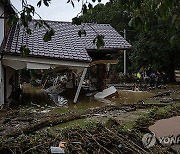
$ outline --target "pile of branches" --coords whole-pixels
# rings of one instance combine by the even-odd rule
[[[152,151],[149,149],[145,149],[141,141],[136,138],[130,138],[126,135],[122,135],[119,130],[120,126],[116,120],[111,119],[104,125],[97,123],[90,123],[84,128],[79,127],[68,129],[62,130],[58,130],[48,129],[37,132],[33,134],[23,134],[17,137],[1,138],[0,141],[0,153],[7,154],[17,154],[21,153],[24,154],[26,153],[31,154],[50,153],[50,147],[53,146],[59,147],[58,146],[61,141],[65,142],[65,153],[69,154],[73,153],[74,154],[102,154],[115,154],[124,153],[124,154],[128,153],[141,154],[159,152],[163,153],[167,153],[167,151],[163,152],[162,148],[157,150],[154,146]]]
[[[67,143],[65,147],[65,151],[68,153],[79,154],[87,153],[104,154],[110,154],[129,153],[135,154],[139,153],[140,154],[147,153],[147,151],[134,142],[130,140],[129,140],[116,132],[112,131],[112,130],[105,126],[100,124],[96,124],[95,126],[91,126],[87,129],[77,129],[69,130],[64,133],[64,137],[63,137]]]

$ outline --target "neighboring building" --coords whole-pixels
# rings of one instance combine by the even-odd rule
[[[30,28],[33,30],[31,35],[26,34],[23,27],[19,25],[13,26],[9,32],[7,38],[5,38],[1,47],[1,67],[0,65],[2,85],[4,81],[3,78],[4,77],[3,72],[4,68],[6,68],[6,81],[9,81],[9,77],[15,70],[19,70],[24,68],[33,69],[46,69],[53,68],[62,67],[70,69],[75,69],[84,70],[81,81],[85,75],[87,70],[91,63],[98,60],[102,60],[106,59],[106,54],[114,54],[126,49],[130,49],[131,45],[117,32],[108,24],[92,24],[74,25],[70,22],[46,21],[48,25],[54,29],[55,33],[51,41],[45,42],[43,40],[43,36],[45,33],[45,29],[41,28],[35,28],[35,21],[30,22]],[[97,50],[96,46],[92,43],[97,34],[104,35],[105,46]],[[28,57],[24,58],[20,56],[20,49],[21,45],[26,45],[31,51]],[[3,99],[5,95],[5,100],[9,97],[10,91],[5,88],[5,92],[1,86],[1,104],[5,104]],[[86,36],[78,37],[78,30],[82,29],[83,26],[86,31]],[[74,102],[78,101],[77,100],[78,94],[80,90],[82,82],[80,83]]]
[[[8,1],[8,0],[6,1],[0,1],[0,46],[2,43],[4,38],[5,39],[7,37],[10,26],[7,23],[7,19],[9,15],[14,14],[15,14],[15,12],[11,5]],[[7,78],[10,74],[9,73],[5,74],[4,73],[4,67],[2,65],[2,56],[1,54],[0,61],[0,106],[4,103],[5,95],[4,91],[7,91],[4,89],[8,89],[10,88],[11,90],[11,87],[7,86],[8,84],[4,77],[6,76]]]
[[[6,4],[1,1],[0,2],[0,44],[1,44],[4,38],[5,36],[6,38],[9,28],[9,27],[6,23],[7,17],[11,14],[15,14],[15,12],[9,3],[7,4]]]

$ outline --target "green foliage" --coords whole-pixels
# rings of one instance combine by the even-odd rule
[[[83,29],[82,29],[78,31],[78,36],[81,37],[82,35],[86,36],[86,31]]]
[[[113,3],[107,3],[106,5],[102,4],[100,4],[96,5],[93,9],[89,9],[85,15],[81,16],[82,21],[85,22],[105,23],[111,24],[116,30],[120,32],[121,31],[125,28],[127,28],[129,19],[128,14],[124,12],[123,11],[119,6],[119,4],[117,3],[111,4]]]
[[[111,26],[115,28],[120,34],[124,34],[121,32],[125,29],[128,31],[127,40],[132,43],[136,35],[136,33],[132,28],[128,26],[129,19],[130,19],[128,14],[121,9],[119,3],[110,3],[110,2],[106,4],[100,4],[96,5],[93,9],[89,10],[88,10],[86,14],[80,17],[81,18],[83,22],[91,22],[98,23],[111,24]],[[119,62],[117,66],[116,64],[116,71],[120,72],[123,71],[123,54],[120,54],[115,57],[119,59]],[[130,72],[131,66],[131,61],[128,58],[127,63],[128,67],[128,72]],[[128,52],[127,54],[129,55],[130,53]]]
[[[127,32],[127,39],[133,46],[133,50],[128,52],[128,57],[127,61],[128,67],[128,72],[132,71],[138,71],[142,68],[158,70],[163,70],[167,72],[173,77],[173,73],[174,69],[180,67],[180,63],[178,59],[180,58],[179,47],[180,42],[179,31],[179,23],[176,22],[179,20],[179,3],[169,2],[165,2],[169,5],[159,5],[160,8],[156,8],[160,1],[156,1],[148,0],[140,1],[138,0],[134,1],[119,0],[110,2],[105,5],[101,4],[96,5],[93,9],[87,11],[86,15],[80,16],[83,22],[108,23],[110,23],[121,35],[124,28]],[[119,57],[119,62],[117,66],[117,71],[123,71],[123,53]],[[167,11],[167,8],[171,9],[172,14],[162,14],[163,13],[162,9]],[[161,16],[160,13],[160,9],[161,10]]]
[[[125,9],[131,15],[131,19],[129,23],[129,25],[133,26],[137,29],[142,31],[146,31],[148,29],[146,28],[151,28],[152,18],[152,16],[147,12],[150,12],[155,15],[155,19],[157,19],[157,22],[167,21],[168,20],[172,22],[170,23],[171,29],[173,29],[176,31],[172,31],[171,37],[175,38],[173,39],[171,39],[172,44],[178,44],[178,42],[180,42],[179,38],[176,36],[179,36],[180,20],[180,1],[178,0],[168,1],[170,0],[162,0],[164,1],[158,0],[157,1],[151,0],[135,0],[133,1],[119,0],[121,7]]]
[[[42,3],[42,1],[40,0],[37,4],[38,7],[40,7]]]
[[[51,1],[51,0],[40,0],[37,4],[38,7],[41,7],[42,1],[43,1],[44,5],[48,7],[49,7],[49,5]]]
[[[50,3],[51,0],[43,0],[44,4],[44,5],[48,7]]]
[[[26,5],[28,6],[24,6],[24,8],[21,14],[20,15],[20,19],[21,23],[25,28],[29,26],[29,22],[33,21],[32,20],[32,16],[34,15],[35,11],[34,7],[31,5]]]
[[[99,34],[94,38],[93,43],[94,44],[96,45],[97,49],[100,49],[101,46],[102,48],[105,44],[104,40],[104,36],[103,35],[99,35]]]
[[[180,115],[179,111],[180,107],[180,104],[176,103],[177,104],[170,105],[164,106],[166,107],[161,107],[159,108],[155,107],[150,110],[150,112],[136,120],[134,127],[136,129],[142,129],[144,127],[148,127],[156,121],[160,119],[164,119],[169,118],[174,116],[178,116]]]
[[[138,37],[137,36],[137,41],[134,42],[134,51],[131,55],[130,57],[133,61],[134,69],[138,70],[143,67],[149,69],[157,70],[158,69],[164,70],[164,69],[169,67],[169,52],[172,52],[172,50],[169,43],[169,38],[168,40],[166,29],[162,30],[164,29],[156,30],[158,29],[150,31],[141,33],[140,33]]]
[[[90,2],[88,5],[89,10],[90,9],[94,8],[93,7],[93,6]]]
[[[79,17],[76,17],[72,19],[72,24],[81,25],[82,21],[81,20]]]
[[[7,20],[7,24],[10,25],[16,25],[18,21],[19,20],[17,16],[13,14],[9,15],[9,16]]]
[[[83,14],[86,14],[87,12],[87,7],[85,3],[82,8]]]
[[[52,38],[53,35],[54,37],[54,30],[51,28],[50,30],[46,31],[45,36],[44,34],[43,40],[46,42],[50,41]]]
[[[29,48],[26,47],[26,45],[22,45],[20,48],[20,52],[21,56],[25,58],[29,55],[30,51]]]

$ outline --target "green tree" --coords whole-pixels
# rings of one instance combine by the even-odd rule
[[[173,2],[169,9],[173,12],[173,16],[169,14],[165,16],[160,12],[162,8],[157,8],[158,3],[157,1],[153,3],[151,0],[137,1],[136,0],[137,4],[135,4],[135,1],[130,1],[133,3],[128,3],[122,0],[117,0],[110,3],[105,4],[107,5],[98,5],[93,8],[95,9],[88,10],[86,14],[81,17],[83,21],[88,22],[106,23],[110,23],[119,33],[125,28],[128,30],[133,30],[128,27],[128,23],[136,29],[136,32],[131,31],[127,34],[127,38],[129,42],[133,45],[133,50],[128,52],[131,62],[128,63],[132,65],[128,68],[131,70],[137,71],[143,68],[150,68],[150,69],[167,71],[170,77],[170,81],[175,81],[174,70],[175,68],[179,68],[179,45],[177,36],[179,32],[178,29],[178,14],[176,14],[179,6]],[[122,71],[123,67],[123,55],[120,55],[119,58],[120,62],[117,68]],[[172,21],[173,18],[176,21]]]
[[[166,71],[169,75],[170,81],[173,82],[175,81],[175,68],[179,68],[180,64],[179,57],[180,59],[179,44],[179,38],[177,37],[179,34],[179,22],[177,25],[177,19],[176,22],[172,20],[172,16],[168,15],[166,16],[161,13],[160,12],[160,7],[158,11],[152,7],[150,7],[151,0],[146,0],[143,8],[140,7],[138,11],[138,15],[135,19],[131,18],[130,24],[134,26],[139,32],[137,39],[133,44],[134,44],[134,52],[132,52],[131,58],[134,63],[134,65],[136,69],[140,69],[142,67],[148,67],[151,69],[158,70],[162,70]],[[174,6],[174,8],[170,8],[172,12],[177,12],[177,7],[180,7],[178,6]]]
[[[96,5],[93,9],[88,10],[86,14],[82,14],[84,15],[79,18],[83,21],[81,22],[99,23],[109,24],[114,28],[123,36],[123,32],[125,28],[127,33],[128,34],[126,39],[131,43],[134,39],[136,35],[136,32],[133,27],[129,27],[128,24],[130,18],[129,14],[124,11],[124,10],[120,8],[120,4],[119,3],[115,3],[109,2],[104,5],[105,4],[100,4]],[[123,53],[116,56],[119,60],[119,63],[117,64],[115,69],[119,72],[122,72],[123,70]],[[131,62],[128,58],[130,56],[127,56],[127,63],[128,72],[132,72],[131,68]],[[130,55],[129,51],[127,54]]]
[[[178,44],[180,41],[180,30],[179,32],[180,24],[180,1],[178,0],[172,0],[174,1],[166,0],[121,0],[116,0],[113,2],[117,2],[117,1],[122,5],[120,6],[129,13],[131,17],[131,19],[129,23],[129,25],[133,25],[135,27],[140,30],[147,30],[152,19],[151,16],[146,16],[146,11],[151,12],[154,14],[159,22],[164,21],[170,21],[171,35],[171,44]]]
[[[134,70],[138,70],[142,68],[144,68],[156,71],[157,70],[161,71],[165,71],[169,74],[170,81],[174,82],[175,80],[175,76],[174,71],[177,66],[178,68],[179,63],[178,61],[180,57],[180,53],[177,49],[177,47],[171,47],[169,40],[169,36],[166,28],[164,28],[159,29],[146,32],[143,32],[139,34],[137,39],[133,44],[134,48],[132,53],[129,58],[133,61],[133,65],[132,66]]]

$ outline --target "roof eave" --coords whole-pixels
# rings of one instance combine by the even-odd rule
[[[108,52],[106,51],[113,52],[118,52],[124,50],[128,50],[132,49],[132,45],[131,47],[121,48],[106,48],[94,49],[96,48],[92,49],[86,49],[88,53],[89,52]]]
[[[58,60],[71,61],[78,62],[87,63],[91,63],[92,59],[90,57],[90,60],[82,60],[78,59],[80,60],[76,59],[72,59],[64,58],[55,57],[45,56],[33,55],[29,54],[31,55],[28,55],[27,59],[28,57],[30,58],[34,57],[32,58],[40,58],[53,59]],[[20,53],[13,53],[2,51],[0,53],[2,55],[10,55],[17,56],[21,56]]]

